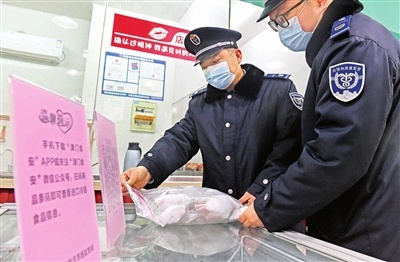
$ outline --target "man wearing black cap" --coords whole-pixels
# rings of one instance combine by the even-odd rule
[[[203,71],[208,84],[206,88],[192,95],[185,117],[166,132],[145,155],[136,168],[130,169],[121,174],[121,181],[124,193],[126,193],[125,182],[136,188],[154,188],[160,185],[173,171],[187,163],[200,149],[204,164],[203,179],[203,186],[216,189],[231,195],[245,203],[251,203],[258,194],[275,178],[286,171],[287,167],[299,156],[301,150],[300,135],[302,96],[298,94],[294,85],[287,75],[264,75],[263,71],[250,64],[241,65],[242,53],[236,42],[241,38],[241,34],[233,30],[213,27],[202,27],[189,32],[185,39],[185,46],[189,52],[195,55],[197,62]]]
[[[332,243],[382,259],[392,261],[400,261],[400,75],[400,44],[386,28],[360,12],[364,6],[357,0],[290,0],[267,0],[259,21],[270,16],[269,26],[279,33],[282,43],[294,51],[305,51],[306,60],[311,70],[305,97],[302,118],[302,140],[304,149],[298,161],[288,168],[287,172],[268,185],[265,190],[243,214],[239,220],[246,226],[264,226],[271,231],[281,230],[294,222],[306,217],[310,235]]]

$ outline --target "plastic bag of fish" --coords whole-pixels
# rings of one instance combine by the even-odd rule
[[[130,196],[135,204],[137,215],[149,219],[162,226],[176,224],[176,225],[209,224],[226,223],[236,221],[247,206],[242,205],[238,200],[229,195],[217,190],[203,187],[189,186],[164,187],[145,190],[137,190],[127,185]]]

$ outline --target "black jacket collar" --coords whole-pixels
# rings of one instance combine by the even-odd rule
[[[363,8],[363,5],[357,0],[334,0],[327,9],[315,31],[306,50],[306,58],[307,64],[311,67],[314,60],[320,50],[330,36],[332,26],[335,21],[345,16],[360,12]]]
[[[244,64],[240,66],[246,72],[240,81],[236,85],[233,92],[235,92],[239,95],[244,96],[251,98],[256,98],[259,92],[262,85],[264,73],[263,71],[253,65],[249,64]],[[219,90],[209,84],[208,83],[206,94],[204,101],[206,103],[210,103],[225,96],[228,93],[224,90]]]

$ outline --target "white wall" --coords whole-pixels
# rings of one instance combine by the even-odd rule
[[[62,28],[53,23],[52,19],[56,14],[47,13],[3,4],[1,4],[1,29],[22,32],[29,34],[59,39],[64,41],[65,60],[58,64],[54,64],[5,56],[0,59],[1,67],[0,81],[1,83],[1,98],[0,115],[10,115],[11,104],[10,91],[8,80],[8,75],[14,74],[68,98],[75,97],[81,97],[82,91],[83,75],[77,76],[70,76],[65,73],[67,70],[72,68],[83,71],[85,64],[85,60],[82,55],[87,46],[90,22],[79,19],[73,19],[78,24],[78,28],[71,30]],[[0,121],[0,127],[6,125],[6,142],[0,142],[0,153],[4,150],[13,148],[11,122],[9,121]],[[0,159],[0,171],[7,171],[7,166],[11,161],[10,153],[6,153]]]
[[[189,102],[188,95],[206,84],[202,71],[199,67],[194,67],[192,62],[113,47],[110,47],[113,15],[115,12],[191,30],[197,27],[210,26],[230,27],[241,32],[243,36],[238,43],[243,52],[243,63],[252,63],[268,73],[285,73],[290,74],[300,93],[304,93],[309,71],[303,52],[293,53],[280,43],[278,35],[269,28],[266,20],[259,23],[255,22],[263,8],[239,1],[232,1],[231,12],[229,16],[229,2],[225,0],[194,0],[191,4],[187,2],[181,4],[173,2],[158,3],[129,1],[112,3],[113,8],[108,5],[93,5],[92,21],[75,19],[79,25],[78,29],[72,30],[61,29],[51,22],[52,14],[2,4],[2,28],[9,30],[22,30],[28,33],[64,39],[66,59],[58,65],[52,65],[5,59],[1,60],[1,115],[9,114],[9,97],[7,79],[8,74],[14,73],[42,86],[50,88],[55,92],[67,97],[82,96],[82,103],[86,106],[87,118],[92,119],[94,109],[115,122],[116,126],[119,159],[121,168],[128,141],[138,141],[145,153],[162,134],[176,122],[184,116]],[[152,133],[131,132],[129,127],[131,115],[132,101],[137,99],[105,95],[101,95],[101,84],[103,63],[102,56],[107,50],[166,61],[165,97],[163,102],[147,100],[158,104],[158,113],[156,123],[156,131]],[[0,143],[1,149],[12,148],[10,122],[2,121],[1,125],[7,125],[7,142]],[[84,76],[70,77],[64,73],[69,67],[84,71]],[[92,163],[97,162],[97,148],[93,147]],[[2,158],[1,172],[9,161],[6,156]],[[87,60],[82,59],[82,53],[87,47]],[[201,163],[201,158],[198,154],[193,160]],[[30,19],[15,19],[15,17],[26,18]],[[130,12],[125,10],[135,10],[138,12]],[[97,173],[97,166],[92,170]],[[156,18],[163,17],[168,20]]]
[[[274,32],[268,25],[268,18],[258,23],[256,21],[262,12],[262,8],[243,2],[236,2],[232,7],[232,28],[242,33],[243,37],[239,42],[243,55],[243,63],[251,63],[263,70],[266,74],[271,73],[280,73],[291,74],[290,78],[295,84],[299,92],[304,94],[310,70],[305,61],[305,52],[293,52],[286,48],[280,41],[278,33]]]
[[[228,2],[224,0],[214,0],[212,6],[209,1],[199,0],[195,0],[182,18],[180,22],[182,26],[191,30],[198,27],[209,26],[214,26],[234,29],[242,33],[242,37],[238,42],[239,47],[243,52],[243,63],[251,63],[259,67],[266,73],[287,73],[292,75],[291,78],[298,87],[299,92],[304,93],[305,89],[305,85],[308,78],[309,69],[305,61],[304,52],[295,53],[289,50],[281,44],[278,34],[268,27],[267,19],[256,24],[256,21],[261,13],[263,8],[251,4],[239,1],[233,1],[231,8],[231,20],[229,24],[229,9]],[[192,67],[185,62],[176,62],[176,69],[174,95],[174,103],[181,104],[189,94],[198,89],[206,84],[203,74],[198,67]],[[182,107],[179,106],[178,113],[183,114]]]
[[[211,6],[210,1],[201,1],[195,0],[180,21],[180,26],[191,30],[200,27],[211,26],[224,27],[228,27],[229,16],[228,15],[228,1],[215,0]],[[185,61],[176,61],[176,69],[174,91],[173,101],[174,103],[183,99],[193,92],[206,84],[203,74],[199,66],[193,67],[194,63]],[[178,111],[184,114],[184,107],[179,107]]]
[[[268,27],[267,19],[257,23],[256,22],[263,9],[257,6],[244,2],[236,1],[232,3],[230,28],[238,31],[242,33],[242,37],[238,42],[239,47],[242,51],[243,55],[243,63],[251,63],[263,70],[266,74],[271,73],[280,73],[291,74],[291,78],[300,93],[304,94],[310,70],[305,61],[304,52],[295,53],[289,50],[281,44],[278,34]],[[194,68],[182,63],[177,63],[175,80],[176,82],[173,109],[173,124],[185,115],[189,100],[188,95],[206,84],[202,71],[197,67]],[[196,0],[182,19],[181,24],[191,29],[198,27],[209,26],[215,26],[228,28],[228,8],[227,1],[219,0],[215,0],[213,6],[207,1]],[[202,162],[201,155],[197,154],[190,162]]]
[[[116,13],[177,27],[184,28],[180,25],[172,22],[131,12],[110,8],[95,5],[93,9],[92,21],[92,25],[90,33],[89,53],[98,54],[87,61],[83,92],[83,98],[82,103],[87,106],[88,115],[95,110],[115,123],[116,128],[117,144],[121,171],[122,169],[124,156],[129,142],[139,142],[143,152],[144,153],[150,149],[156,141],[163,135],[165,130],[171,127],[172,123],[172,111],[173,95],[180,86],[175,80],[175,76],[181,74],[176,72],[176,64],[180,63],[187,66],[192,66],[193,62],[183,61],[168,57],[110,46],[114,14]],[[103,73],[104,55],[106,51],[143,57],[152,59],[161,60],[166,62],[166,74],[164,90],[164,101],[143,100],[138,98],[120,97],[101,94],[102,79]],[[132,102],[141,100],[156,103],[157,105],[156,128],[154,133],[130,131]],[[92,162],[97,161],[97,149],[95,140],[92,152]],[[92,168],[94,173],[98,173],[98,165]],[[186,75],[189,79],[191,75]]]

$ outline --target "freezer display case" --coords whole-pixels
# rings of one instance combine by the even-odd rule
[[[100,233],[105,231],[105,219],[102,205],[97,205],[98,223],[103,261],[378,261],[380,260],[324,242],[293,231],[286,231],[278,233],[270,233],[263,229],[245,228],[239,223],[200,225],[169,225],[162,227],[142,217],[132,218],[132,206],[127,205],[127,227],[113,248],[106,250],[104,235]],[[0,209],[0,228],[1,234],[0,261],[21,261],[17,220],[15,204],[3,204]]]

